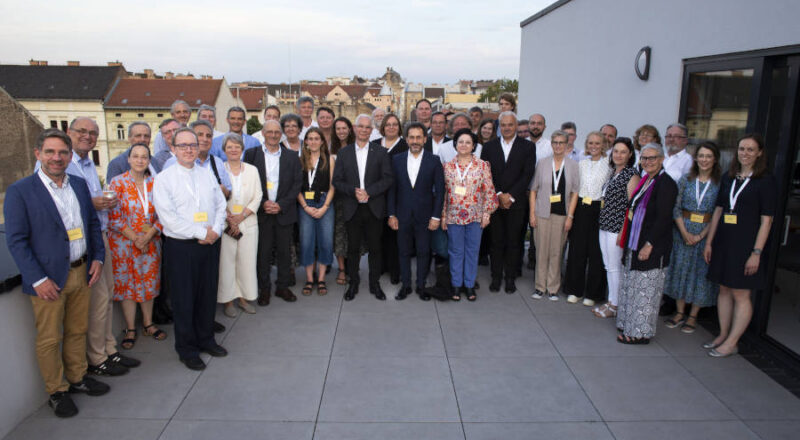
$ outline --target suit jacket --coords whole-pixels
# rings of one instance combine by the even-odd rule
[[[630,256],[631,260],[631,270],[646,271],[658,268],[666,268],[669,264],[671,256],[674,223],[672,213],[678,193],[677,183],[664,171],[653,183],[653,191],[646,207],[638,242],[637,249],[641,249],[646,242],[650,242],[653,247],[649,258],[644,261],[638,261],[638,250],[633,251]]]
[[[277,215],[278,223],[282,225],[294,224],[297,220],[297,211],[296,207],[297,199],[302,183],[302,167],[296,153],[281,146],[280,166],[277,199],[273,201],[280,205],[281,210]],[[245,151],[244,162],[255,166],[259,172],[262,196],[258,211],[258,220],[263,221],[268,217],[263,208],[263,203],[270,199],[266,187],[267,180],[266,171],[266,163],[263,148],[250,148]]]
[[[387,151],[391,159],[392,158],[401,153],[409,151],[408,145],[406,141],[401,136],[397,143],[391,151]],[[380,138],[372,142],[382,146],[381,143],[383,138]]]
[[[481,155],[482,160],[489,162],[491,169],[494,186],[497,193],[508,193],[517,201],[511,205],[511,209],[524,209],[527,205],[526,191],[534,174],[536,162],[536,156],[535,145],[530,141],[517,137],[512,145],[507,162],[505,159],[502,148],[500,138],[491,140],[484,145]]]
[[[443,168],[437,156],[423,150],[421,164],[414,187],[412,187],[407,167],[408,152],[401,153],[393,157],[393,170],[395,178],[391,188],[388,193],[388,215],[397,217],[400,223],[427,223],[432,217],[441,218],[445,190]]]
[[[364,178],[365,189],[369,195],[368,206],[375,217],[383,219],[386,212],[386,194],[393,182],[393,177],[390,158],[385,149],[380,144],[370,143]],[[350,220],[355,213],[359,203],[355,195],[355,188],[360,187],[360,182],[355,149],[355,144],[350,144],[342,148],[338,153],[332,183],[342,201],[343,217],[345,221]]]
[[[428,132],[426,142],[423,147],[425,151],[432,152],[433,152],[432,146],[432,142],[433,136],[429,133]],[[442,144],[452,139],[445,135],[442,140]]]
[[[45,277],[51,278],[61,289],[65,285],[70,267],[69,239],[56,205],[46,187],[37,174],[33,174],[12,184],[6,191],[4,210],[7,246],[21,273],[23,292],[30,295],[37,295],[32,284]],[[90,194],[85,180],[77,176],[69,175],[69,182],[79,202],[89,261],[104,261],[105,251],[99,219],[92,203]],[[87,281],[89,277],[87,268]]]

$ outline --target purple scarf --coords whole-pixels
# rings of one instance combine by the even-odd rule
[[[634,251],[638,251],[638,243],[645,214],[646,208],[651,196],[657,180],[664,171],[663,170],[654,178],[639,202],[634,209],[633,219],[630,225],[630,229],[627,246]],[[639,191],[646,181],[648,179],[643,179],[634,195]]]

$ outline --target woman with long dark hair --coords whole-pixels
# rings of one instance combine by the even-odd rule
[[[341,207],[341,199],[338,197],[334,197],[334,253],[336,257],[338,265],[338,272],[336,280],[336,284],[343,285],[347,282],[345,266],[345,260],[347,253],[347,233],[343,217],[343,210]],[[340,149],[355,142],[355,133],[351,121],[347,118],[342,116],[334,119],[333,130],[333,134],[330,151],[331,157],[335,159]]]

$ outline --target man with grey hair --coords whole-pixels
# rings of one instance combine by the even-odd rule
[[[181,127],[186,127],[191,116],[191,108],[185,101],[178,99],[171,104],[170,111],[171,117],[177,121]],[[157,155],[160,151],[170,151],[170,144],[169,140],[165,140],[160,132],[158,132],[154,140],[154,147],[153,156]]]
[[[672,123],[667,128],[665,138],[665,158],[663,164],[664,169],[672,178],[676,183],[683,176],[689,172],[692,164],[692,156],[686,150],[688,143],[688,131],[687,127],[679,123]]]
[[[173,118],[167,118],[159,124],[159,134],[163,142],[167,145],[167,148],[157,152],[152,156],[151,163],[157,172],[161,172],[164,165],[169,158],[174,156],[172,149],[172,141],[174,135],[178,129],[182,128],[179,122]],[[157,145],[154,149],[158,149]]]
[[[380,132],[380,127],[385,116],[386,112],[381,108],[375,108],[372,113],[372,127],[373,125],[372,133],[370,137],[370,142],[377,140],[383,137]]]
[[[301,127],[301,131],[299,138],[303,140],[307,131],[311,127],[318,127],[317,121],[312,120],[312,118],[314,107],[314,99],[308,96],[301,96],[297,101],[296,105],[297,113],[301,118],[303,122],[303,127]]]
[[[234,106],[229,109],[226,120],[229,126],[229,133],[235,133],[241,136],[244,142],[245,151],[252,148],[256,148],[261,146],[260,142],[252,136],[246,133],[244,129],[246,122],[246,112],[242,107]],[[224,161],[227,161],[227,157],[222,150],[224,134],[214,138],[211,147],[210,154],[220,158]],[[244,157],[244,150],[241,155]]]
[[[137,144],[144,144],[149,146],[151,138],[151,129],[148,123],[143,121],[135,121],[128,126],[128,140],[131,146]],[[130,152],[130,147],[115,157],[108,165],[105,179],[106,183],[110,183],[113,178],[130,170],[130,166],[128,160],[128,156]],[[151,175],[157,174],[157,171],[151,163],[149,167]]]
[[[263,120],[265,125],[267,120],[271,120],[280,121],[281,116],[281,112],[280,108],[276,105],[272,104],[267,106],[264,110],[263,115]],[[260,142],[263,147],[265,139],[263,134],[261,130],[259,130],[251,135]],[[283,133],[281,136],[281,142],[283,142],[287,139]]]
[[[211,125],[213,129],[213,134],[214,138],[225,134],[226,133],[216,130],[216,111],[215,107],[207,104],[203,104],[198,108],[197,115],[197,120],[204,120],[208,121]]]
[[[455,133],[462,129],[467,129],[471,128],[471,121],[469,117],[466,113],[460,112],[455,114],[451,120],[449,125],[452,132]],[[457,153],[455,148],[453,139],[449,139],[440,146],[438,155],[443,165],[456,157]],[[483,147],[479,142],[475,147],[473,153],[476,157],[480,157]]]
[[[212,144],[213,129],[209,121],[203,120],[197,120],[188,125],[193,130],[198,139],[198,153],[195,161],[197,165],[203,168],[209,169],[215,177],[225,198],[229,198],[232,190],[232,183],[228,172],[223,160],[218,157],[209,154]],[[162,172],[171,166],[177,163],[177,157],[174,155],[163,164]]]
[[[525,215],[528,208],[526,191],[534,173],[536,158],[536,152],[533,143],[517,136],[517,116],[511,111],[504,111],[498,116],[501,136],[487,143],[482,150],[481,159],[490,163],[494,186],[499,200],[499,208],[491,217],[490,235],[491,239],[490,260],[492,280],[489,289],[493,292],[499,291],[502,280],[505,279],[505,291],[510,294],[516,291],[515,280],[520,274],[520,263],[522,255]]]

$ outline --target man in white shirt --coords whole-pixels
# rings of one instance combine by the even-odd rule
[[[385,111],[381,108],[375,108],[372,113],[372,127],[373,125],[372,133],[370,137],[370,142],[377,140],[383,137],[380,132],[380,127],[385,116]]]
[[[679,122],[668,125],[665,137],[665,142],[666,146],[663,167],[666,172],[676,182],[683,176],[689,172],[692,164],[692,157],[686,150],[688,143],[688,128]]]
[[[171,104],[170,111],[171,117],[178,122],[181,127],[186,127],[191,116],[191,109],[187,103],[182,100],[176,100]],[[153,156],[157,155],[160,152],[165,150],[169,151],[172,140],[164,138],[161,132],[157,133],[153,143],[154,147]]]
[[[165,271],[173,309],[175,348],[185,366],[193,370],[203,370],[206,364],[198,357],[201,351],[216,357],[226,356],[228,352],[215,341],[213,329],[218,283],[220,247],[218,240],[224,229],[226,201],[211,171],[196,165],[199,145],[197,135],[189,128],[181,128],[174,134],[173,147],[178,164],[168,168],[156,177],[153,190],[153,203],[163,228]]]
[[[446,136],[447,124],[446,115],[442,112],[437,111],[430,116],[430,134],[427,139],[425,144],[424,149],[438,156],[442,145],[443,144],[451,139]]]
[[[299,138],[303,140],[307,131],[311,127],[318,127],[317,122],[312,120],[312,117],[314,109],[314,100],[308,96],[301,96],[297,101],[296,106],[298,114],[302,120],[303,124]]]
[[[537,113],[532,115],[529,120],[529,124],[530,140],[536,145],[536,158],[537,162],[546,157],[552,156],[552,147],[549,139],[546,139],[543,135],[546,128],[546,122],[545,117],[541,114]]]
[[[280,108],[276,105],[270,105],[265,108],[263,118],[265,124],[266,121],[273,120],[278,122],[280,121],[281,113]],[[264,136],[261,130],[251,135],[260,142],[263,147],[265,141]],[[285,135],[282,134],[281,138],[281,142],[285,141]]]

